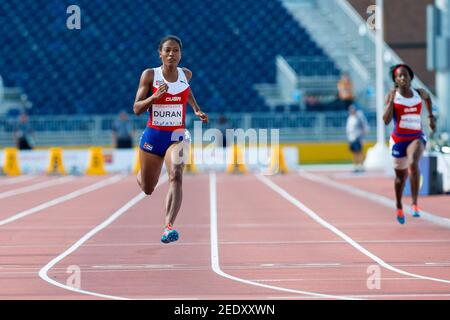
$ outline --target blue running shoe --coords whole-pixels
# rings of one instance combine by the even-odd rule
[[[170,224],[165,227],[164,232],[161,237],[161,242],[166,244],[172,242],[176,241],[179,239],[179,235],[177,231],[171,228],[173,227]]]
[[[397,219],[400,224],[404,224],[405,222],[405,217],[402,209],[397,209]]]
[[[420,217],[420,210],[417,205],[412,205],[412,216],[417,218]]]

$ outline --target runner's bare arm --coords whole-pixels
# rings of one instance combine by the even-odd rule
[[[386,107],[383,116],[383,120],[385,124],[386,125],[387,125],[392,121],[393,117],[394,105],[394,101],[396,90],[397,89],[392,89],[386,97]]]
[[[422,89],[418,89],[418,91],[422,99],[425,100],[426,106],[428,112],[429,124],[431,130],[434,131],[436,130],[436,125],[434,116],[432,110],[432,101],[430,96],[426,90]]]
[[[202,122],[208,122],[208,118],[207,114],[201,111],[199,107],[193,94],[192,87],[191,89],[188,98],[188,102],[191,106],[194,112],[194,114],[200,118]],[[183,70],[185,74],[188,81],[192,78],[192,73],[189,69],[185,68],[183,68]]]
[[[142,73],[141,77],[138,90],[136,96],[135,102],[133,108],[134,114],[139,115],[148,110],[156,100],[160,98],[166,91],[167,93],[168,88],[167,84],[161,85],[155,93],[149,97],[148,96],[149,91],[153,84],[154,71],[151,69],[147,69]]]

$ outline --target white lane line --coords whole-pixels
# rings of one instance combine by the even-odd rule
[[[0,186],[4,186],[17,183],[23,182],[37,178],[37,176],[19,176],[21,177],[10,178],[0,179]]]
[[[266,177],[258,175],[256,177],[263,183],[271,189],[290,202],[306,214],[311,218],[321,225],[337,235],[363,254],[365,255],[383,267],[394,272],[415,278],[432,281],[446,283],[450,283],[450,280],[443,279],[425,276],[407,272],[403,270],[397,268],[389,264],[360,245],[347,235],[323,219],[310,209],[282,188]]]
[[[56,281],[52,279],[48,276],[48,271],[55,265],[66,257],[71,254],[96,234],[105,228],[116,220],[128,210],[146,197],[143,191],[129,201],[105,220],[87,233],[70,247],[52,260],[39,270],[39,276],[45,281],[58,287],[68,290],[83,294],[85,294],[107,299],[128,300],[129,298],[122,297],[98,293],[96,292],[79,289]],[[158,187],[168,180],[167,175],[164,175],[161,179],[156,187]]]
[[[181,266],[176,266],[172,264],[142,264],[134,265],[126,264],[123,264],[119,265],[95,265],[91,266],[91,268],[96,269],[103,269],[112,270],[125,269],[129,270],[144,269],[163,269],[184,268],[186,267]],[[185,268],[193,268],[189,266]],[[197,268],[199,267],[194,267]]]
[[[15,189],[0,193],[0,199],[4,199],[10,197],[22,194],[29,192],[46,188],[57,185],[66,183],[71,181],[75,179],[74,177],[68,176],[69,177],[64,177],[47,181],[45,181],[24,187]]]
[[[298,278],[276,279],[255,279],[251,281],[264,282],[300,282],[317,281],[321,282],[328,281],[343,282],[352,281],[356,281],[361,283],[365,283],[367,281],[367,277],[363,278],[345,278],[339,277],[341,278]],[[411,279],[410,277],[388,278],[383,277],[383,281],[391,281],[406,280],[410,281]]]
[[[381,204],[387,207],[392,209],[396,209],[396,205],[395,201],[386,197],[365,191],[354,187],[334,181],[330,179],[302,171],[297,171],[300,176],[312,181],[327,185],[354,195],[370,200],[376,203]],[[446,228],[450,228],[450,219],[441,217],[426,211],[421,211],[421,219],[424,219],[428,221]],[[404,206],[409,213],[413,209],[408,205],[404,205]]]
[[[20,219],[53,206],[78,197],[84,194],[97,190],[106,186],[114,183],[124,178],[124,175],[116,175],[109,178],[96,183],[86,187],[84,187],[68,194],[59,197],[41,204],[35,207],[20,212],[0,221],[0,226],[2,226]]]
[[[259,242],[253,241],[246,241],[236,242],[222,241],[220,245],[259,245],[263,246],[272,245],[284,245],[323,244],[348,244],[343,240],[341,241],[263,241]],[[409,246],[413,243],[421,244],[424,243],[432,243],[436,244],[443,243],[449,243],[449,240],[410,240],[412,241],[404,240],[398,241],[394,240],[392,241],[386,240],[370,240],[366,241],[359,241],[360,244],[366,243],[373,244],[393,244],[391,243],[404,244]],[[123,243],[94,243],[84,245],[87,247],[123,247],[132,246],[130,247],[139,246],[160,246],[160,243],[149,242]],[[64,247],[64,244],[31,244],[22,243],[24,244],[0,245],[0,249],[9,248],[13,248],[17,249],[22,248],[41,248]],[[186,242],[178,243],[177,246],[199,246],[210,245],[209,241],[199,241],[197,242]],[[71,230],[85,229],[86,226],[80,227]],[[178,224],[178,227],[183,228],[182,224]]]
[[[372,173],[368,173],[360,175],[356,175],[352,173],[348,173],[334,174],[332,176],[333,178],[341,180],[353,180],[369,178],[379,178],[381,174],[385,174],[383,173],[378,172],[374,172]]]
[[[139,270],[154,270],[161,266],[161,270],[166,271],[190,269],[188,270],[205,270],[210,268],[210,265],[200,265],[196,266],[188,265],[143,265],[139,266],[127,265],[124,264],[119,266],[113,265],[96,265],[92,266],[86,265],[79,265],[79,267],[83,269],[83,272],[88,272],[91,270],[107,269],[111,271],[130,270],[128,271]],[[289,269],[293,268],[298,269],[326,269],[330,268],[339,269],[345,268],[363,270],[372,265],[367,263],[365,264],[336,264],[324,266],[315,265],[311,266],[305,265],[301,265],[295,266],[291,265],[259,264],[242,266],[244,265],[230,265],[224,268],[227,270],[259,270],[262,268],[269,269]],[[25,266],[4,266],[0,267],[0,271],[7,271],[11,270],[18,271],[36,270],[40,268],[39,266],[31,266],[27,265]],[[430,267],[425,263],[420,264],[393,264],[393,266],[400,267]],[[448,267],[450,264],[430,264],[437,268]],[[51,271],[63,270],[65,272],[65,268],[55,268]],[[401,278],[403,279],[416,280],[409,278]]]
[[[445,293],[441,294],[437,293],[428,293],[424,294],[385,294],[363,295],[348,295],[348,296],[356,298],[372,299],[383,298],[428,298],[435,297],[437,298],[442,297],[440,298],[450,297],[450,294]],[[288,297],[282,296],[272,296],[266,298],[271,299],[277,299],[275,300],[282,299],[312,299],[311,297],[297,296],[286,296]]]
[[[450,294],[446,293],[441,294],[437,293],[436,294],[430,293],[431,294],[426,293],[428,294],[389,294],[369,295],[353,295],[354,297],[381,298],[385,298],[404,297],[411,298],[415,297],[419,298],[432,297],[450,297]]]
[[[438,266],[450,266],[450,262],[429,262],[425,263],[425,265]]]
[[[336,172],[347,172],[351,170],[352,170],[353,166],[352,164],[348,164],[334,165],[333,164],[329,165],[325,164],[326,165],[301,165],[302,168],[305,168],[305,170],[315,171],[322,172],[331,172],[329,171]]]
[[[342,264],[340,263],[290,263],[292,264],[286,263],[266,263],[258,265],[261,267],[269,268],[267,267],[274,268],[301,268],[308,267],[306,268],[313,267],[331,267],[342,266]]]
[[[273,290],[281,291],[300,294],[309,296],[313,296],[317,298],[336,299],[350,300],[354,300],[354,298],[344,296],[330,295],[304,291],[291,289],[259,283],[254,281],[243,279],[226,273],[221,270],[219,259],[218,233],[217,218],[217,200],[216,177],[216,173],[210,173],[209,177],[210,187],[210,212],[211,230],[210,234],[211,242],[211,266],[213,271],[220,276],[231,280],[246,284],[265,288]]]

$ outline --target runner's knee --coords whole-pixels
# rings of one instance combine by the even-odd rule
[[[396,177],[395,179],[395,183],[398,184],[402,184],[404,181],[405,180],[401,177]]]
[[[408,166],[410,170],[418,169],[418,168],[420,157],[414,156],[416,155],[412,155],[408,157]]]
[[[410,163],[409,170],[411,174],[414,174],[419,172],[419,165],[417,160],[412,160]]]
[[[172,183],[180,183],[182,182],[182,178],[183,174],[181,166],[179,169],[178,167],[176,168],[170,172],[169,177],[169,181]]]

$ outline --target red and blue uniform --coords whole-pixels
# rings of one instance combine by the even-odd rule
[[[181,68],[177,68],[178,72],[178,78],[176,82],[169,82],[164,79],[161,67],[154,69],[154,78],[152,86],[152,94],[156,92],[159,86],[165,83],[168,85],[168,91],[155,101],[149,109],[150,117],[147,126],[140,139],[140,147],[143,151],[164,157],[167,150],[173,143],[184,140],[190,140],[189,132],[185,128],[185,123],[186,107],[190,90],[190,87],[185,74]]]
[[[406,151],[409,144],[418,139],[426,145],[426,139],[422,129],[421,117],[422,103],[422,98],[417,90],[412,90],[413,94],[412,98],[403,97],[397,90],[396,92],[394,102],[394,113],[393,117],[394,123],[394,127],[390,141],[393,157],[398,158],[406,157],[407,153]]]

